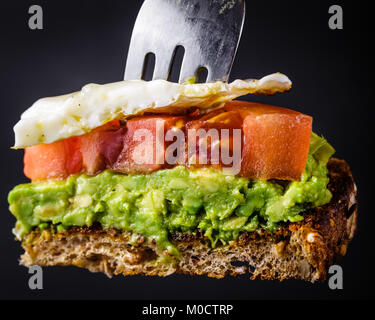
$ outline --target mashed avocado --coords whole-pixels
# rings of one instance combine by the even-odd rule
[[[142,234],[149,241],[155,240],[160,248],[178,256],[177,250],[169,239],[169,234],[177,232],[194,232],[197,228],[202,230],[215,246],[218,241],[226,243],[237,238],[241,231],[254,231],[260,226],[269,230],[275,230],[280,222],[292,222],[304,220],[300,213],[308,208],[322,205],[330,201],[332,195],[327,188],[328,181],[326,163],[335,150],[323,139],[312,133],[309,155],[305,170],[300,181],[286,182],[257,180],[227,175],[220,171],[212,169],[202,169],[190,170],[180,165],[172,169],[160,170],[148,175],[129,175],[117,173],[107,170],[95,176],[83,174],[72,176],[63,181],[58,180],[18,185],[10,193],[8,198],[10,210],[17,219],[15,231],[20,238],[36,227],[42,229],[51,227],[60,232],[72,226],[90,226],[98,222],[105,228],[111,227],[116,229],[130,231],[135,235]]]

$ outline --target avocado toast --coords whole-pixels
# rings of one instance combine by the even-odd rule
[[[14,232],[26,251],[20,262],[25,265],[73,265],[111,274],[169,275],[174,272],[207,275],[220,278],[228,274],[235,275],[251,271],[253,278],[272,279],[296,278],[310,281],[325,280],[327,267],[338,257],[345,254],[346,248],[354,233],[356,221],[356,188],[348,166],[344,161],[331,158],[334,150],[327,141],[312,132],[312,117],[284,108],[231,100],[246,93],[269,94],[289,90],[291,83],[283,74],[274,74],[258,80],[237,80],[230,84],[220,83],[178,85],[163,81],[127,81],[106,85],[88,85],[80,92],[60,97],[41,99],[23,114],[15,128],[16,138],[15,148],[25,148],[25,173],[33,182],[15,187],[9,194],[10,211],[18,218]]]

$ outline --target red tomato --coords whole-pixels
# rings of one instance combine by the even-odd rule
[[[217,167],[228,166],[231,164],[223,163],[223,153],[225,148],[227,156],[232,157],[234,145],[233,142],[234,129],[238,130],[240,134],[238,139],[242,140],[242,118],[236,110],[230,111],[221,108],[206,114],[200,118],[189,121],[186,125],[187,133],[190,130],[195,130],[195,132],[198,136],[196,140],[192,139],[194,132],[191,135],[187,141],[191,145],[186,147],[188,156],[188,164],[194,166],[210,166]],[[200,154],[200,148],[207,148],[207,154],[205,155]],[[202,130],[203,135],[199,136],[199,130]],[[193,146],[194,141],[196,146],[194,150]],[[241,149],[241,144],[239,144],[239,149]]]
[[[65,162],[66,163],[64,142],[60,141],[55,143],[38,145],[26,148],[24,156],[24,174],[33,181],[38,180],[55,179],[60,178],[62,179],[66,177]]]
[[[159,169],[172,167],[167,149],[176,139],[166,142],[166,132],[181,133],[183,155],[174,164],[190,164],[195,155],[195,165],[201,165],[217,167],[228,166],[233,167],[234,163],[226,163],[222,157],[224,153],[230,158],[239,153],[240,175],[252,178],[298,180],[305,167],[309,148],[312,122],[312,118],[301,113],[283,108],[249,102],[231,101],[221,108],[200,116],[196,114],[184,116],[160,115],[148,115],[135,117],[127,121],[125,127],[116,120],[95,129],[84,135],[49,144],[26,148],[24,160],[25,166],[24,171],[26,176],[33,180],[62,179],[72,174],[83,171],[89,174],[95,174],[107,168],[126,173],[148,173]],[[196,140],[196,148],[188,148],[189,139],[188,132],[192,129],[203,129],[207,135],[209,129],[216,129],[217,134]],[[241,130],[238,137],[241,143],[235,150],[234,129]],[[207,143],[207,159],[200,153],[199,144]],[[219,149],[218,158],[211,158],[211,145]],[[226,138],[223,129],[229,134]],[[182,129],[179,132],[173,128]],[[201,162],[206,159],[206,164]]]
[[[74,174],[80,172],[82,168],[82,154],[80,149],[81,145],[79,137],[73,137],[68,139],[63,140],[65,149],[65,161],[66,159],[65,166],[67,174],[67,175]]]
[[[299,180],[305,168],[309,149],[310,140],[312,125],[312,119],[311,117],[289,109],[255,103],[235,101],[226,104],[224,108],[228,110],[238,110],[243,119],[243,136],[244,134],[241,170],[241,175],[248,177],[252,177],[264,179]]]
[[[43,144],[25,148],[24,165],[24,172],[27,177],[34,181],[38,180],[57,179],[63,179],[71,175],[82,171],[82,169],[89,174],[93,174],[98,172],[113,164],[117,158],[122,148],[122,140],[123,130],[120,126],[120,122],[116,120],[93,130],[89,133],[77,137],[73,137],[60,141],[49,144]]]
[[[80,150],[80,143],[78,137],[73,137],[64,140],[49,144],[42,144],[26,148],[24,158],[24,172],[27,177],[34,181],[38,180],[57,179],[63,179],[72,174],[80,172],[82,167],[82,156]]]
[[[122,149],[124,128],[121,128],[119,121],[113,121],[100,127],[99,127],[84,135],[80,136],[80,148],[83,160],[83,167],[88,174],[95,174],[113,165]]]
[[[126,122],[126,130],[123,142],[123,148],[116,162],[113,166],[114,170],[127,173],[148,173],[168,166],[164,158],[166,148],[171,142],[165,142],[165,134],[173,127],[183,129],[185,122],[183,116],[173,116],[153,115],[151,116],[144,116],[132,118]]]

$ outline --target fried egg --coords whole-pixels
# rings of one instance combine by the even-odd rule
[[[112,120],[121,119],[146,112],[158,113],[162,112],[175,113],[184,112],[187,108],[195,107],[206,109],[217,107],[240,96],[248,94],[273,94],[289,90],[292,84],[288,77],[280,73],[275,73],[259,79],[237,80],[231,83],[220,82],[189,84],[179,84],[161,80],[146,81],[140,80],[123,81],[101,85],[97,84],[87,84],[78,92],[55,97],[44,98],[37,101],[21,115],[21,120],[14,126],[15,138],[14,148],[23,148],[37,144],[50,143],[63,139],[83,134]]]

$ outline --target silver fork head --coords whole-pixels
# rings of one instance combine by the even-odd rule
[[[229,76],[241,35],[245,14],[245,0],[145,0],[140,10],[134,27],[128,54],[124,80],[141,79],[144,73],[146,55],[150,53],[155,54],[155,67],[152,79],[161,79],[170,80],[171,68],[175,54],[176,47],[181,46],[185,49],[179,79],[180,84],[192,77],[196,77],[198,72],[202,67],[207,69],[207,81],[213,81],[217,80],[228,81]]]

